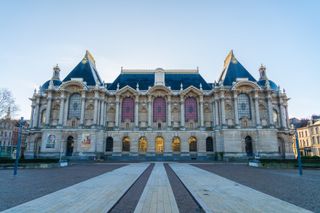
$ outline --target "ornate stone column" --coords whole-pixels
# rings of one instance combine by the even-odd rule
[[[282,128],[286,128],[286,124],[285,111],[283,104],[283,101],[281,96],[280,98],[280,111],[281,125]]]
[[[59,120],[58,124],[59,126],[63,126],[64,112],[65,100],[65,96],[64,91],[61,91],[60,102],[60,107],[59,116]]]
[[[236,128],[240,128],[239,122],[238,107],[238,100],[237,91],[234,91],[233,95],[234,101],[234,108],[235,124]]]
[[[270,128],[273,128],[274,127],[273,116],[273,111],[272,102],[272,98],[270,93],[268,90],[267,99],[268,112],[269,122]]]
[[[105,107],[104,109],[105,105],[104,98],[103,96],[100,101],[100,110],[101,108],[100,112],[100,116],[98,117],[100,117],[100,121],[99,125],[102,126],[103,126],[104,122],[104,115]]]
[[[225,127],[226,127],[225,111],[225,99],[224,92],[223,90],[220,94],[220,98],[221,102],[220,105],[221,103],[221,121],[223,129]]]
[[[204,128],[204,116],[203,101],[203,97],[201,94],[200,99],[200,128]]]
[[[33,129],[34,125],[34,117],[35,105],[36,104],[32,103],[31,108],[31,112],[30,123],[30,127],[32,127]]]
[[[260,116],[259,107],[259,98],[258,93],[259,92],[255,91],[254,96],[255,109],[256,125],[257,128],[261,128]]]
[[[82,91],[81,102],[81,112],[80,121],[80,125],[83,126],[84,124],[85,109],[86,93],[85,91]]]
[[[34,117],[34,126],[35,128],[39,126],[39,119],[40,103],[40,97],[36,97],[36,103]]]
[[[168,128],[171,128],[171,122],[172,118],[171,113],[171,97],[169,94],[167,102],[167,124]]]
[[[120,100],[119,101],[120,98],[117,94],[116,99],[116,108],[115,123],[115,127],[118,128],[119,128],[119,114],[120,106],[119,108]]]
[[[135,128],[139,128],[139,95],[136,95],[135,100],[135,109],[134,118],[135,124]]]
[[[45,123],[47,127],[48,126],[50,125],[50,115],[51,111],[52,99],[52,92],[50,91],[48,91],[48,95],[47,99],[48,99],[46,110],[46,119]]]
[[[93,124],[95,125],[99,124],[97,123],[98,119],[98,106],[99,94],[97,90],[95,90],[94,93],[95,97],[94,95],[94,117]]]
[[[213,97],[212,99],[211,105],[212,107],[212,113],[211,111],[212,117],[212,127],[216,126],[215,125],[215,118],[216,120],[215,113],[215,102]]]
[[[289,128],[290,123],[289,118],[288,111],[288,107],[287,103],[284,104],[286,119],[286,128]]]
[[[185,112],[184,101],[184,97],[182,96],[180,96],[180,127],[181,129],[185,129],[185,114],[184,110]]]
[[[149,95],[148,98],[148,128],[151,129],[152,127],[152,106],[151,95]]]
[[[107,113],[108,109],[108,100],[106,96],[105,101],[105,110],[104,114],[105,112],[104,121],[104,126],[106,126],[107,128],[108,124],[107,125],[108,117]]]
[[[215,101],[215,128],[218,128],[220,124],[219,119],[219,111],[218,106],[219,102],[217,101],[219,101],[217,96],[216,95],[214,99],[215,99],[214,103]]]
[[[69,104],[70,94],[66,94],[65,108],[64,113],[63,125],[66,125],[67,124],[68,112],[69,108]]]

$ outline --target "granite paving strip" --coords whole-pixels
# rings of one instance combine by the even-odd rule
[[[141,212],[145,213],[154,212],[179,212],[177,204],[172,190],[165,170],[163,163],[155,163],[155,165],[144,190],[141,196],[137,206],[134,212],[140,213]]]
[[[180,212],[204,212],[202,208],[201,207],[192,196],[191,194],[186,188],[171,168],[168,164],[169,163],[165,163],[164,166],[171,186],[173,191],[178,208]]]
[[[148,167],[141,175],[137,180],[121,198],[115,205],[109,212],[112,213],[119,213],[134,212],[135,209],[142,194],[146,184],[153,169],[155,163],[151,163]]]
[[[294,212],[301,213],[310,211],[281,200],[250,188],[209,172],[187,164],[172,163],[170,166],[178,176],[194,197],[206,212],[274,212],[272,213]]]
[[[149,165],[148,163],[141,163],[137,164],[131,164],[101,175],[90,179],[39,198],[20,205],[4,211],[5,213],[10,212],[75,212],[79,213],[84,212],[107,212],[121,197]]]

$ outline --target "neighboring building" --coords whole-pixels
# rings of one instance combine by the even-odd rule
[[[30,137],[28,137],[28,157],[57,157],[61,154],[70,158],[98,158],[102,157],[114,159],[206,159],[218,155],[227,158],[246,158],[255,155],[271,158],[293,158],[291,135],[288,129],[288,99],[285,93],[280,90],[275,83],[267,78],[265,66],[259,68],[260,77],[258,81],[240,64],[231,51],[225,60],[223,70],[217,83],[209,83],[200,75],[198,70],[167,70],[160,68],[153,70],[138,70],[121,69],[120,75],[111,83],[104,83],[98,74],[94,59],[88,51],[80,63],[61,81],[59,76],[60,70],[58,66],[54,67],[52,78],[44,83],[31,99],[32,107]]]
[[[300,154],[303,156],[320,156],[320,121],[313,122],[311,120],[308,125],[303,127],[297,128],[298,139],[299,145]],[[295,140],[297,139],[294,135],[293,140],[293,149],[295,156],[297,156]]]
[[[14,120],[13,118],[12,120],[10,116],[8,116],[5,118],[0,120],[0,157],[11,157],[11,155],[16,148],[17,143],[18,139],[19,124],[19,120]],[[27,130],[29,127],[28,121],[24,121],[23,126],[21,138],[21,145],[22,155],[23,153],[25,148],[25,144],[27,136]]]

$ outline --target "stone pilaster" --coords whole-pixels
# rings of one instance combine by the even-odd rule
[[[59,120],[58,124],[59,126],[63,126],[64,113],[65,99],[65,95],[63,91],[61,92],[60,101],[60,107],[59,116]]]
[[[50,125],[50,116],[51,112],[52,98],[52,92],[50,91],[48,91],[47,105],[46,110],[46,119],[45,123],[47,127],[48,126]]]
[[[200,99],[200,128],[202,128],[203,130],[204,126],[204,116],[203,101],[203,97],[201,94]]]
[[[148,128],[151,129],[152,127],[152,104],[151,97],[149,94],[148,99]]]
[[[104,99],[103,97],[100,101],[100,114],[99,118],[100,116],[100,121],[99,125],[102,126],[104,125],[104,118],[105,104]]]
[[[272,98],[270,92],[268,92],[267,97],[268,112],[269,122],[270,128],[273,128],[274,127],[273,116],[273,111],[272,102]]]
[[[34,115],[35,107],[34,103],[32,103],[31,108],[31,112],[30,123],[30,127],[32,127],[33,129],[34,125]]]
[[[65,107],[64,114],[63,125],[66,125],[67,123],[68,115],[69,105],[70,95],[66,95]]]
[[[97,123],[98,121],[98,108],[99,94],[97,90],[94,92],[95,97],[94,98],[94,115],[93,124],[95,125],[99,124]]]
[[[135,98],[135,107],[134,116],[135,128],[139,128],[139,97],[138,94]]]
[[[259,107],[259,98],[257,90],[254,94],[255,111],[256,122],[256,126],[257,128],[261,128],[260,116]]]
[[[235,124],[236,128],[240,128],[239,121],[238,106],[238,98],[237,91],[234,91],[233,95],[234,101],[234,110]]]
[[[220,124],[219,119],[219,111],[218,107],[219,103],[218,97],[215,96],[215,128],[218,128]]]
[[[220,95],[220,99],[221,103],[220,101],[221,107],[221,121],[223,129],[225,127],[226,127],[225,111],[225,100],[224,91],[222,91]]]
[[[83,126],[84,124],[85,109],[86,95],[85,91],[82,92],[81,101],[81,110],[80,121],[80,125]]]
[[[213,97],[211,104],[212,108],[212,113],[211,111],[212,115],[212,127],[216,126],[215,125],[215,118],[216,120],[215,113],[215,102]]]
[[[285,109],[284,109],[282,97],[280,97],[280,108],[279,106],[280,110],[280,114],[281,124],[281,128],[286,128],[286,122]]]
[[[180,127],[181,129],[185,129],[185,111],[184,113],[185,109],[184,102],[184,98],[182,95],[180,98]]]
[[[39,116],[40,112],[40,97],[37,97],[36,100],[35,112],[34,127],[36,127],[34,128],[39,127],[39,120],[40,114]]]
[[[120,100],[119,96],[116,96],[116,106],[115,121],[115,127],[118,128],[119,128],[119,117],[120,105],[119,107],[120,103],[120,102],[119,98]]]
[[[171,113],[171,97],[169,94],[167,102],[167,124],[168,128],[171,128],[171,122],[172,118]]]

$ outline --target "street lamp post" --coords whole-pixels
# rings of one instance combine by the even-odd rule
[[[297,130],[295,127],[295,132],[296,144],[296,148],[298,161],[299,175],[301,176],[303,174],[302,167],[302,163],[300,153],[299,146],[298,137]]]
[[[16,156],[14,168],[14,176],[17,175],[17,171],[19,159],[20,152],[21,146],[21,140],[22,130],[23,122],[23,118],[22,116],[19,122],[18,138],[17,146],[16,151]]]

